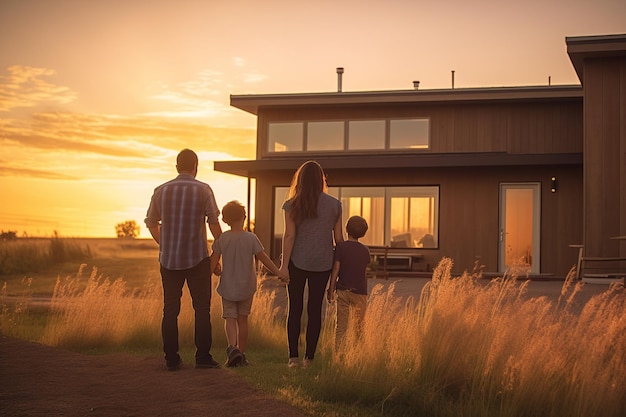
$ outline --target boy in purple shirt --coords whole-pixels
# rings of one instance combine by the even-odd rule
[[[334,262],[329,287],[327,293],[328,302],[334,301],[336,291],[337,304],[335,340],[335,351],[339,351],[345,342],[351,311],[355,320],[354,325],[358,335],[362,326],[365,315],[367,300],[367,285],[366,270],[370,260],[370,253],[368,248],[357,240],[363,237],[368,229],[368,225],[365,219],[359,216],[351,216],[346,223],[346,229],[348,240],[337,244],[335,249]]]

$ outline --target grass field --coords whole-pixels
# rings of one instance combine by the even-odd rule
[[[514,280],[514,275],[483,283],[473,275],[451,276],[452,261],[444,258],[419,296],[400,298],[393,291],[376,285],[370,294],[363,334],[349,333],[349,347],[340,354],[333,352],[333,307],[327,309],[318,353],[312,368],[295,371],[286,368],[286,350],[284,290],[275,280],[260,278],[262,290],[257,293],[250,318],[250,339],[248,355],[254,366],[234,370],[255,386],[292,403],[314,416],[526,416],[530,417],[587,416],[621,417],[626,414],[626,340],[625,297],[623,285],[615,285],[608,291],[591,298],[583,308],[572,308],[581,284],[566,280],[559,300],[553,302],[545,297],[526,297],[528,282]],[[88,246],[89,259],[56,263],[41,271],[0,276],[5,283],[0,304],[0,329],[4,334],[89,353],[123,351],[146,355],[160,355],[161,290],[156,247],[152,242],[109,239],[79,242]],[[186,292],[180,318],[182,356],[187,363],[193,361],[193,313]],[[223,361],[225,344],[219,297],[215,296],[212,309],[215,355]],[[34,306],[35,295],[53,297],[45,307]]]
[[[112,279],[123,278],[130,287],[141,287],[148,281],[156,280],[160,282],[158,258],[158,247],[153,240],[143,239],[46,239],[32,238],[0,243],[0,265],[7,264],[6,259],[13,258],[12,268],[0,268],[0,280],[7,283],[8,295],[18,295],[23,293],[22,281],[26,277],[32,279],[30,290],[34,296],[51,297],[57,279],[76,275],[80,267],[89,274],[95,267],[99,274]],[[61,244],[73,259],[62,258],[55,262],[49,254],[55,242],[62,242]],[[33,262],[33,258],[38,258],[38,262]]]

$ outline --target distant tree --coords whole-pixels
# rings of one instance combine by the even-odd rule
[[[1,232],[0,233],[0,240],[6,241],[7,240],[16,240],[17,238],[17,232],[15,231],[3,231]]]
[[[119,223],[115,227],[116,233],[118,238],[137,238],[140,232],[140,228],[138,224],[137,224],[135,220],[129,220]]]

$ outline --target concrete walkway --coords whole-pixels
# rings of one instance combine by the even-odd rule
[[[403,297],[413,296],[416,300],[419,298],[422,290],[426,284],[431,281],[431,277],[405,277],[397,278],[391,277],[388,279],[372,278],[368,279],[368,290],[370,294],[373,287],[379,284],[383,286],[384,291],[393,283],[395,284],[394,291],[398,296]],[[530,280],[527,287],[526,296],[529,298],[545,296],[550,300],[556,302],[558,299],[565,281],[553,279],[547,280],[538,279],[540,280]],[[286,309],[287,299],[285,284],[281,282],[275,277],[269,277],[261,283],[261,291],[270,291],[275,293],[275,304],[282,309]],[[576,295],[574,299],[574,304],[579,310],[583,306],[594,296],[603,293],[609,289],[609,284],[590,284],[584,283],[582,288]],[[477,281],[484,285],[488,285],[491,280],[486,278],[482,278]]]
[[[395,284],[395,290],[398,295],[419,297],[421,291],[425,284],[432,280],[429,278],[389,278],[389,280],[374,278],[368,280],[368,287],[370,291],[375,285],[380,284],[386,289],[393,281]],[[528,298],[545,296],[552,300],[557,301],[562,289],[565,280],[530,280],[527,289],[527,294]],[[576,296],[576,300],[584,304],[593,296],[604,292],[609,289],[609,284],[585,284]],[[479,282],[486,285],[491,281],[488,279],[480,279]]]

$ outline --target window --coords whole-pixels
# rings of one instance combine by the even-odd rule
[[[268,153],[319,151],[336,151],[347,150],[351,151],[398,150],[425,150],[430,148],[430,135],[429,130],[430,120],[426,118],[409,119],[330,121],[270,122],[268,126]]]
[[[390,148],[393,149],[407,148],[416,149],[429,149],[429,119],[407,119],[405,120],[390,120]]]
[[[345,123],[342,121],[335,121],[333,122],[309,122],[307,125],[307,150],[319,151],[336,150],[344,150],[344,127]]]
[[[368,231],[364,237],[359,240],[364,244],[376,246],[389,245],[393,247],[438,248],[438,238],[439,186],[425,186],[423,187],[343,187],[329,188],[329,193],[341,200],[343,216],[342,222],[344,226],[350,216],[357,215],[364,217],[368,223],[369,227]],[[274,256],[279,257],[281,249],[281,241],[284,228],[283,213],[281,208],[289,187],[278,187],[275,189]]]
[[[282,207],[290,187],[276,187],[274,191],[274,222],[273,239],[270,256],[273,259],[279,259],[282,252],[282,240],[285,226],[284,221],[284,217]]]
[[[295,122],[293,123],[270,123],[268,133],[268,152],[275,152],[303,151],[303,122]]]
[[[369,120],[365,121],[349,121],[348,145],[348,149],[352,150],[385,149],[385,121],[381,120]]]
[[[438,247],[438,187],[397,187],[388,189],[388,196],[390,216],[390,224],[389,233],[391,246],[402,247],[411,247],[434,248]]]
[[[354,215],[358,215],[364,218],[368,224],[368,231],[364,237],[360,239],[361,243],[368,245],[384,245],[385,239],[384,229],[385,217],[385,189],[381,187],[343,187],[339,189],[340,199],[342,203],[343,225],[345,225],[348,218]]]

